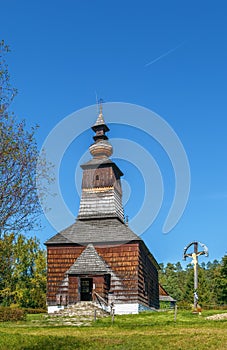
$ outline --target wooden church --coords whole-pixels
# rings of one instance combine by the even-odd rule
[[[83,170],[82,189],[79,212],[75,223],[55,235],[46,242],[48,271],[47,298],[48,312],[54,312],[82,301],[91,301],[98,302],[107,308],[114,307],[116,314],[131,313],[137,313],[144,310],[159,309],[159,293],[158,272],[159,266],[141,238],[136,235],[128,226],[124,219],[124,213],[122,205],[122,197],[121,178],[123,174],[116,164],[109,158],[113,150],[105,133],[110,130],[105,123],[101,108],[96,122],[92,128],[95,134],[93,138],[95,142],[89,147],[92,159],[81,166]]]

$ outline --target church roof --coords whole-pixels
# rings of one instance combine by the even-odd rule
[[[67,228],[58,233],[47,241],[45,244],[47,245],[64,244],[75,244],[86,245],[90,243],[96,244],[111,244],[126,243],[132,241],[136,241],[141,240],[127,225],[122,222],[117,218],[110,218],[104,219],[96,218],[98,219],[84,220],[78,220],[73,224]]]
[[[104,120],[104,118],[101,110],[100,112],[97,119],[95,123],[92,127],[93,131],[97,132],[95,131],[98,129],[100,129],[100,127],[105,131],[103,132],[108,132],[109,130],[109,129]]]
[[[99,113],[98,117],[94,125],[95,126],[105,125],[105,123],[102,113]]]
[[[176,302],[176,300],[170,296],[168,295],[169,296],[164,296],[160,295],[159,298],[160,301],[169,302]]]
[[[94,244],[89,244],[86,248],[76,260],[72,266],[71,266],[67,272],[67,274],[104,274],[110,273],[111,270],[104,260],[100,256],[95,249],[93,245]]]
[[[112,168],[118,172],[119,176],[123,176],[124,175],[122,171],[119,168],[113,161],[108,158],[104,159],[92,158],[94,159],[92,159],[81,165],[82,170],[83,169],[90,168],[101,168],[111,166]]]
[[[159,286],[159,300],[162,301],[167,301],[174,302],[177,301],[168,294],[168,293],[160,283]]]

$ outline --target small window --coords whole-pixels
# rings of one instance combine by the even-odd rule
[[[99,180],[99,175],[96,175],[96,180]]]

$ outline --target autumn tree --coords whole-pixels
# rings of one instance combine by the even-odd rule
[[[44,157],[40,162],[40,166],[37,167],[40,158],[35,138],[36,127],[26,130],[25,121],[18,122],[15,116],[9,112],[10,105],[17,91],[10,85],[8,68],[5,57],[9,50],[2,40],[0,44],[0,138],[1,142],[0,153],[0,237],[12,232],[15,234],[33,229],[36,224],[41,210],[37,193],[36,180],[42,178],[43,183],[51,181],[49,174],[47,165]],[[40,193],[44,196],[46,192],[41,189]]]
[[[51,167],[45,162],[45,157],[40,157],[37,146],[35,136],[36,127],[27,130],[25,121],[19,122],[14,114],[10,112],[11,104],[17,92],[10,84],[10,78],[6,58],[10,48],[2,41],[0,44],[0,304],[5,305],[16,304],[25,307],[45,307],[46,273],[46,260],[45,251],[40,248],[39,242],[36,237],[26,238],[25,232],[35,228],[39,225],[39,217],[41,213],[40,199],[44,199],[48,184],[52,180],[50,175],[51,171]],[[39,185],[39,199],[37,192],[37,182]]]

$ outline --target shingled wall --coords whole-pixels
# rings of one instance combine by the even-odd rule
[[[65,273],[75,261],[83,251],[85,247],[81,246],[71,246],[51,246],[47,247],[47,264],[48,268],[47,279],[47,301],[48,305],[56,305],[56,294],[58,293],[59,287],[64,277]]]
[[[155,265],[152,261],[152,256],[142,241],[119,245],[107,246],[96,246],[95,248],[100,256],[103,258],[112,270],[109,296],[114,303],[140,303],[144,305],[158,308],[159,299],[157,269]],[[64,277],[65,273],[80,255],[85,248],[84,246],[74,246],[61,247],[53,246],[48,246],[48,288],[47,297],[48,305],[56,305],[56,295],[59,291],[59,287]],[[74,276],[69,276],[69,302],[72,303],[79,301],[78,284],[78,277]],[[95,285],[95,291],[106,299],[107,295],[106,285],[103,278],[103,285],[101,280],[104,276],[87,276],[92,278]]]

